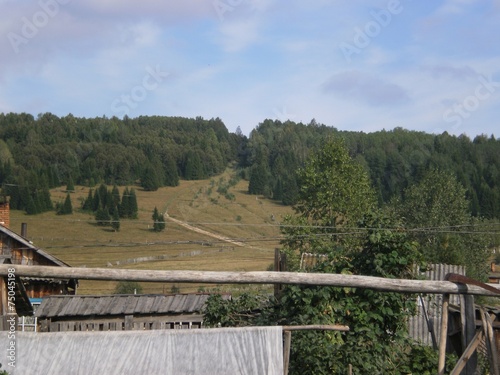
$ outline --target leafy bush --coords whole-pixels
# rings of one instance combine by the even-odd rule
[[[141,294],[143,290],[142,286],[137,282],[127,281],[121,281],[119,282],[118,282],[113,293],[114,294]]]

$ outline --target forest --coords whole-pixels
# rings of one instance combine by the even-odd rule
[[[384,204],[395,198],[401,198],[405,189],[423,179],[427,171],[434,169],[453,174],[466,190],[472,215],[491,219],[500,217],[500,140],[491,135],[476,136],[472,141],[467,135],[453,136],[446,133],[436,135],[396,128],[392,130],[371,133],[340,131],[335,128],[317,124],[314,120],[307,125],[299,123],[265,120],[252,131],[240,159],[240,164],[248,169],[249,194],[262,194],[287,204],[295,203],[300,182],[297,178],[297,169],[302,167],[312,150],[316,150],[328,136],[337,136],[343,138],[352,158],[358,161],[366,170],[376,191],[379,205]]]
[[[235,166],[249,182],[249,194],[259,194],[291,206],[296,202],[299,186],[297,171],[302,167],[312,151],[318,149],[328,137],[337,136],[343,138],[351,156],[365,168],[375,189],[379,206],[396,199],[403,199],[405,189],[420,182],[428,170],[435,169],[453,174],[465,189],[473,216],[495,219],[500,218],[500,140],[491,135],[480,135],[471,140],[467,135],[429,134],[397,128],[370,133],[344,131],[318,123],[313,119],[309,124],[263,120],[247,137],[238,130],[231,134],[219,118],[213,119],[152,116],[119,119],[115,117],[77,118],[70,114],[64,117],[58,117],[50,113],[40,114],[35,118],[29,114],[1,113],[0,118],[0,181],[4,195],[9,195],[12,209],[26,209],[30,196],[37,204],[37,213],[52,209],[49,189],[73,183],[92,187],[101,184],[125,186],[138,185],[147,190],[155,190],[162,186],[176,186],[180,179],[192,180],[203,179],[219,174],[230,165]]]

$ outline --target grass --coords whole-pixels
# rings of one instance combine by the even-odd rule
[[[248,182],[242,180],[227,189],[229,199],[217,192],[218,184],[226,184],[230,180],[232,171],[228,170],[223,175],[200,181],[181,181],[179,186],[162,188],[155,192],[147,192],[135,186],[139,209],[138,220],[121,220],[120,232],[96,226],[92,215],[78,211],[82,201],[87,195],[89,188],[78,186],[71,196],[74,213],[70,215],[57,215],[53,212],[30,216],[18,211],[11,211],[11,229],[19,233],[22,223],[28,223],[28,238],[36,245],[74,267],[114,267],[132,269],[167,270],[250,271],[268,269],[274,258],[274,250],[279,244],[279,222],[284,215],[291,212],[290,208],[266,199],[246,194]],[[152,222],[151,216],[155,206],[162,212],[167,212],[172,217],[204,230],[244,243],[243,248],[191,230],[167,220],[165,232],[156,233],[151,230]],[[117,282],[86,281],[81,280],[78,294],[111,294]],[[143,283],[143,293],[162,293],[171,291],[173,284]],[[216,287],[212,285],[186,284],[175,284],[183,292],[195,292],[201,289],[210,290]],[[167,259],[136,263],[125,263],[125,261],[141,257],[161,256]],[[52,199],[57,202],[64,200],[66,193],[60,189],[51,191]],[[235,287],[219,286],[220,291]],[[120,187],[121,194],[125,187]]]

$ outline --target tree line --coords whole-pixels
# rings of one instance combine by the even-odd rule
[[[53,209],[49,189],[67,184],[71,181],[76,184],[93,187],[100,184],[125,186],[139,184],[143,189],[153,191],[163,186],[177,186],[180,178],[190,180],[203,179],[221,173],[236,156],[239,142],[237,134],[230,134],[220,119],[214,119],[148,116],[131,119],[127,117],[122,119],[102,117],[96,118],[78,118],[71,115],[58,117],[50,113],[40,114],[35,118],[29,114],[1,113],[0,118],[0,180],[4,195],[8,195],[13,209],[23,209],[31,215]]]
[[[249,193],[263,195],[289,205],[296,203],[300,183],[297,173],[313,150],[317,150],[328,136],[334,135],[343,139],[351,157],[364,167],[376,192],[377,202],[381,206],[396,198],[404,198],[403,193],[405,189],[421,181],[428,170],[437,169],[454,175],[466,191],[470,210],[474,216],[492,219],[500,217],[500,140],[492,136],[480,135],[471,140],[467,135],[453,136],[445,132],[437,135],[397,128],[389,131],[384,130],[370,133],[342,131],[312,121],[308,124],[270,120],[265,120],[253,130],[239,154],[239,164],[244,170],[245,177],[249,179]]]
[[[453,136],[446,132],[436,135],[399,128],[370,133],[343,131],[312,121],[307,124],[264,119],[246,138],[239,130],[231,134],[220,119],[143,116],[136,118],[78,118],[71,115],[60,117],[47,113],[38,115],[36,119],[30,114],[1,113],[0,118],[0,181],[4,195],[9,195],[12,209],[21,209],[34,214],[54,209],[49,190],[71,182],[92,187],[102,184],[124,186],[140,185],[143,189],[153,191],[163,186],[177,186],[180,179],[194,180],[207,178],[222,172],[233,161],[241,171],[241,176],[249,181],[248,193],[267,196],[288,206],[296,203],[301,182],[297,174],[313,150],[317,150],[328,136],[335,135],[343,139],[351,157],[359,162],[367,172],[376,193],[377,201],[380,207],[394,199],[404,199],[403,193],[405,189],[421,181],[428,170],[437,169],[453,174],[465,189],[472,215],[491,219],[500,217],[500,141],[492,136],[480,135],[471,140],[467,135]]]

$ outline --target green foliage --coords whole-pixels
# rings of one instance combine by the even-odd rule
[[[69,177],[66,189],[67,192],[74,192],[75,190],[75,188],[73,180],[71,176],[69,176]]]
[[[142,286],[138,282],[128,281],[121,281],[119,282],[118,282],[113,293],[114,294],[141,294],[143,290]]]
[[[156,232],[160,232],[164,230],[166,225],[165,222],[163,214],[159,213],[157,207],[155,207],[153,213],[152,217],[153,221],[153,231]]]
[[[171,294],[176,294],[180,293],[180,288],[174,284],[173,284],[170,290]]]
[[[72,204],[70,195],[71,194],[67,193],[64,203],[60,204],[57,205],[56,210],[57,214],[60,215],[65,215],[72,214],[73,212]]]
[[[126,218],[133,219],[137,218],[138,209],[136,193],[134,189],[125,188],[122,196],[120,199],[120,193],[117,185],[113,186],[112,190],[108,190],[104,184],[101,184],[94,194],[92,189],[90,189],[86,199],[83,201],[82,210],[92,212],[96,215],[96,221],[97,219],[97,213],[105,222],[106,216],[103,211],[106,211],[110,217],[108,220],[115,231],[118,231],[120,226],[119,221],[120,218]],[[110,221],[112,216],[113,220]]]
[[[165,185],[168,186],[178,186],[179,184],[179,177],[177,167],[175,160],[172,156],[170,156],[164,161],[165,171]]]
[[[259,311],[266,306],[267,301],[256,295],[244,293],[237,298],[231,299],[225,299],[221,294],[212,294],[209,298],[204,308],[204,324],[208,327],[238,327],[258,324]]]
[[[144,170],[141,179],[141,186],[144,190],[149,191],[154,191],[158,190],[159,187],[162,186],[162,183],[159,176],[158,177],[157,169],[152,166],[147,166]]]
[[[0,375],[9,375],[7,371],[5,370],[0,370]],[[0,364],[0,369],[2,366],[2,364]]]
[[[251,168],[250,175],[249,185],[248,190],[249,194],[256,195],[265,195],[268,191],[268,187],[267,183],[269,176],[267,169],[265,164],[261,163]]]
[[[361,166],[350,157],[347,149],[340,138],[330,138],[325,145],[312,155],[303,169],[298,170],[300,185],[298,200],[294,208],[297,214],[312,220],[316,223],[326,226],[337,227],[344,227],[356,222],[366,212],[375,207],[374,193],[368,176]]]
[[[316,286],[292,285],[284,288],[277,300],[267,300],[261,297],[248,295],[229,301],[218,295],[211,296],[206,305],[205,314],[209,326],[284,325],[348,325],[351,331],[345,333],[326,331],[306,331],[293,333],[290,361],[290,374],[346,374],[350,364],[353,368],[353,373],[366,374],[383,374],[434,373],[437,363],[437,353],[431,349],[419,346],[407,337],[406,320],[415,310],[415,296],[398,293],[379,292],[363,289]],[[344,274],[364,274],[394,278],[413,278],[412,265],[419,263],[421,257],[416,244],[402,228],[401,223],[381,214],[367,214],[358,224],[362,230],[361,251],[337,247],[327,253],[327,259],[316,266],[312,272]]]
[[[185,161],[185,178],[188,180],[196,180],[206,178],[207,174],[201,158],[199,153],[194,151],[189,151],[186,156]]]
[[[490,253],[488,247],[494,239],[487,234],[487,223],[482,219],[473,217],[469,211],[469,202],[466,197],[466,191],[457,179],[449,173],[433,169],[426,173],[419,183],[411,186],[404,191],[402,200],[394,200],[391,207],[398,216],[405,218],[407,227],[412,228],[412,237],[421,244],[425,260],[429,262],[464,265],[469,276],[481,280],[485,280],[487,276],[488,261]]]
[[[406,318],[414,308],[414,297],[396,293],[384,293],[368,290],[345,288],[297,286],[290,286],[285,289],[275,309],[278,324],[346,324],[352,329],[344,335],[321,332],[310,332],[295,336],[292,345],[292,373],[301,374],[330,373],[346,373],[349,364],[353,365],[354,373],[366,373],[397,374],[399,366],[409,360],[407,353],[410,343],[406,335]],[[408,278],[412,276],[412,265],[418,263],[420,258],[416,243],[410,241],[406,233],[397,229],[399,225],[390,218],[369,213],[359,223],[359,227],[364,229],[361,251],[338,248],[328,254],[328,260],[317,265],[313,272],[360,274],[393,278]]]
[[[95,219],[98,226],[109,226],[111,218],[109,212],[107,208],[103,209],[104,208],[100,208],[96,211],[95,215]]]
[[[128,205],[129,209],[127,215],[128,218],[136,219],[137,218],[138,210],[137,195],[136,197],[135,189],[131,188],[129,192],[128,201]]]
[[[73,183],[91,186],[97,181],[108,184],[129,185],[144,177],[144,167],[150,163],[154,167],[159,180],[159,186],[178,186],[179,177],[199,178],[220,173],[226,168],[228,163],[237,157],[237,149],[246,137],[232,137],[220,119],[206,120],[200,117],[194,119],[175,117],[143,116],[133,119],[127,117],[122,120],[115,118],[76,118],[71,115],[59,117],[49,113],[39,115],[36,119],[28,114],[0,113],[0,183],[4,183],[9,176],[14,180],[9,182],[23,187],[28,175],[33,172],[46,175],[50,188],[62,185],[59,181],[65,181],[69,189]],[[202,173],[193,173],[185,163],[188,154],[196,155],[197,168]],[[32,189],[42,189],[41,185],[32,185]],[[10,175],[2,173],[2,169]],[[22,208],[26,207],[27,200]]]
[[[322,253],[340,244],[352,246],[356,246],[357,239],[352,235],[348,228],[356,228],[357,221],[361,218],[363,214],[375,208],[376,204],[375,195],[370,183],[368,176],[362,167],[350,157],[341,138],[331,138],[319,149],[312,155],[303,168],[298,171],[298,176],[301,183],[296,203],[294,207],[295,215],[285,217],[281,230],[285,237],[282,243],[291,260],[299,253],[308,252]]]
[[[112,216],[111,226],[114,231],[117,232],[120,230],[120,219],[118,209],[115,209]]]
[[[401,197],[403,190],[409,186],[420,182],[428,169],[436,168],[455,175],[466,190],[471,203],[469,208],[474,216],[491,219],[500,217],[500,160],[497,156],[500,151],[500,140],[493,137],[478,136],[472,141],[466,136],[452,136],[447,133],[436,135],[396,128],[391,131],[382,131],[370,133],[339,131],[337,129],[320,125],[313,121],[309,124],[265,120],[251,133],[248,142],[241,142],[246,148],[239,160],[241,167],[251,169],[265,161],[272,176],[267,182],[269,191],[274,191],[279,178],[285,185],[285,176],[293,176],[296,169],[303,166],[309,155],[329,136],[339,136],[344,138],[349,155],[365,168],[376,191],[378,203],[382,205],[397,197]],[[274,199],[280,200],[279,189]],[[283,193],[289,189],[284,186]],[[264,158],[257,157],[262,153]]]

